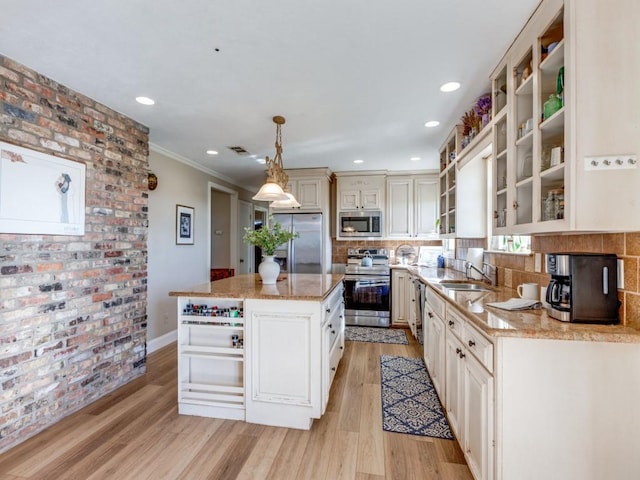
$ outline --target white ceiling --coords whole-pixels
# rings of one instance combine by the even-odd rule
[[[271,117],[282,114],[287,121],[282,130],[284,168],[329,167],[334,171],[357,170],[412,170],[437,168],[437,150],[459,117],[489,87],[488,76],[540,0],[179,0],[111,0],[100,2],[81,0],[22,0],[3,2],[0,25],[0,53],[149,126],[151,144],[197,163],[241,185],[258,187],[264,178],[264,166],[248,155],[240,156],[226,147],[243,146],[252,156],[274,156],[275,126]],[[438,86],[453,79],[463,84],[456,93],[442,94]],[[133,99],[141,94],[157,100],[152,108],[137,104]],[[440,120],[441,126],[427,130],[425,121]],[[207,148],[220,151],[216,157],[206,155]],[[355,166],[354,159],[365,161]]]

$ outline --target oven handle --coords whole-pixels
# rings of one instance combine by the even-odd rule
[[[390,276],[375,276],[353,275],[345,275],[345,281],[355,281],[360,284],[374,282],[379,282],[385,284],[390,284]]]

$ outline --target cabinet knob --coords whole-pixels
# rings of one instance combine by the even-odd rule
[[[456,348],[456,354],[458,354],[458,355],[462,352],[460,348]]]
[[[498,211],[496,210],[494,210],[493,218],[495,219],[499,218]]]
[[[328,307],[326,310],[326,313],[330,313],[331,311],[330,307],[329,309]]]
[[[335,334],[336,333],[334,329],[333,331],[332,329],[331,334]]]
[[[341,351],[342,350],[345,348],[342,346],[339,347]]]
[[[474,342],[476,341],[470,340],[468,342],[469,347],[471,347],[475,346],[476,343]]]
[[[454,321],[449,320],[449,321],[448,323],[450,327],[453,327],[455,323]]]
[[[513,203],[513,208],[515,211],[518,207],[518,203],[519,202],[515,201]]]
[[[335,372],[336,370],[336,368],[335,367],[331,367],[331,370]]]
[[[328,324],[328,328],[331,329],[332,327],[333,329],[332,324]]]
[[[463,353],[461,352],[460,351],[459,356],[461,359],[466,357],[467,356]]]
[[[432,312],[428,312],[428,314],[429,318],[433,318],[433,313]]]

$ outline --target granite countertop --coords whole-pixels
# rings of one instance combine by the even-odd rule
[[[508,311],[485,305],[486,303],[506,301],[511,298],[518,298],[516,290],[505,287],[489,287],[490,291],[455,291],[444,288],[438,284],[444,280],[467,280],[463,273],[453,270],[410,266],[409,271],[431,287],[444,299],[458,310],[476,326],[488,335],[496,337],[515,337],[572,340],[595,341],[623,343],[640,343],[640,331],[632,328],[619,325],[592,325],[561,322],[549,316],[544,308],[532,310]]]
[[[342,274],[286,274],[280,274],[276,285],[263,285],[258,274],[245,274],[214,281],[199,285],[191,289],[183,291],[173,291],[168,294],[172,296],[183,296],[225,298],[265,299],[300,300],[323,300],[343,278]]]

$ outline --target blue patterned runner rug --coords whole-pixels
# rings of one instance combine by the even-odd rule
[[[438,396],[434,388],[422,359],[397,356],[381,355],[381,368],[383,429],[387,431],[448,439],[454,439]]]
[[[399,344],[408,345],[408,341],[404,329],[394,329],[370,327],[352,326],[345,326],[345,340],[352,341],[379,343]]]

